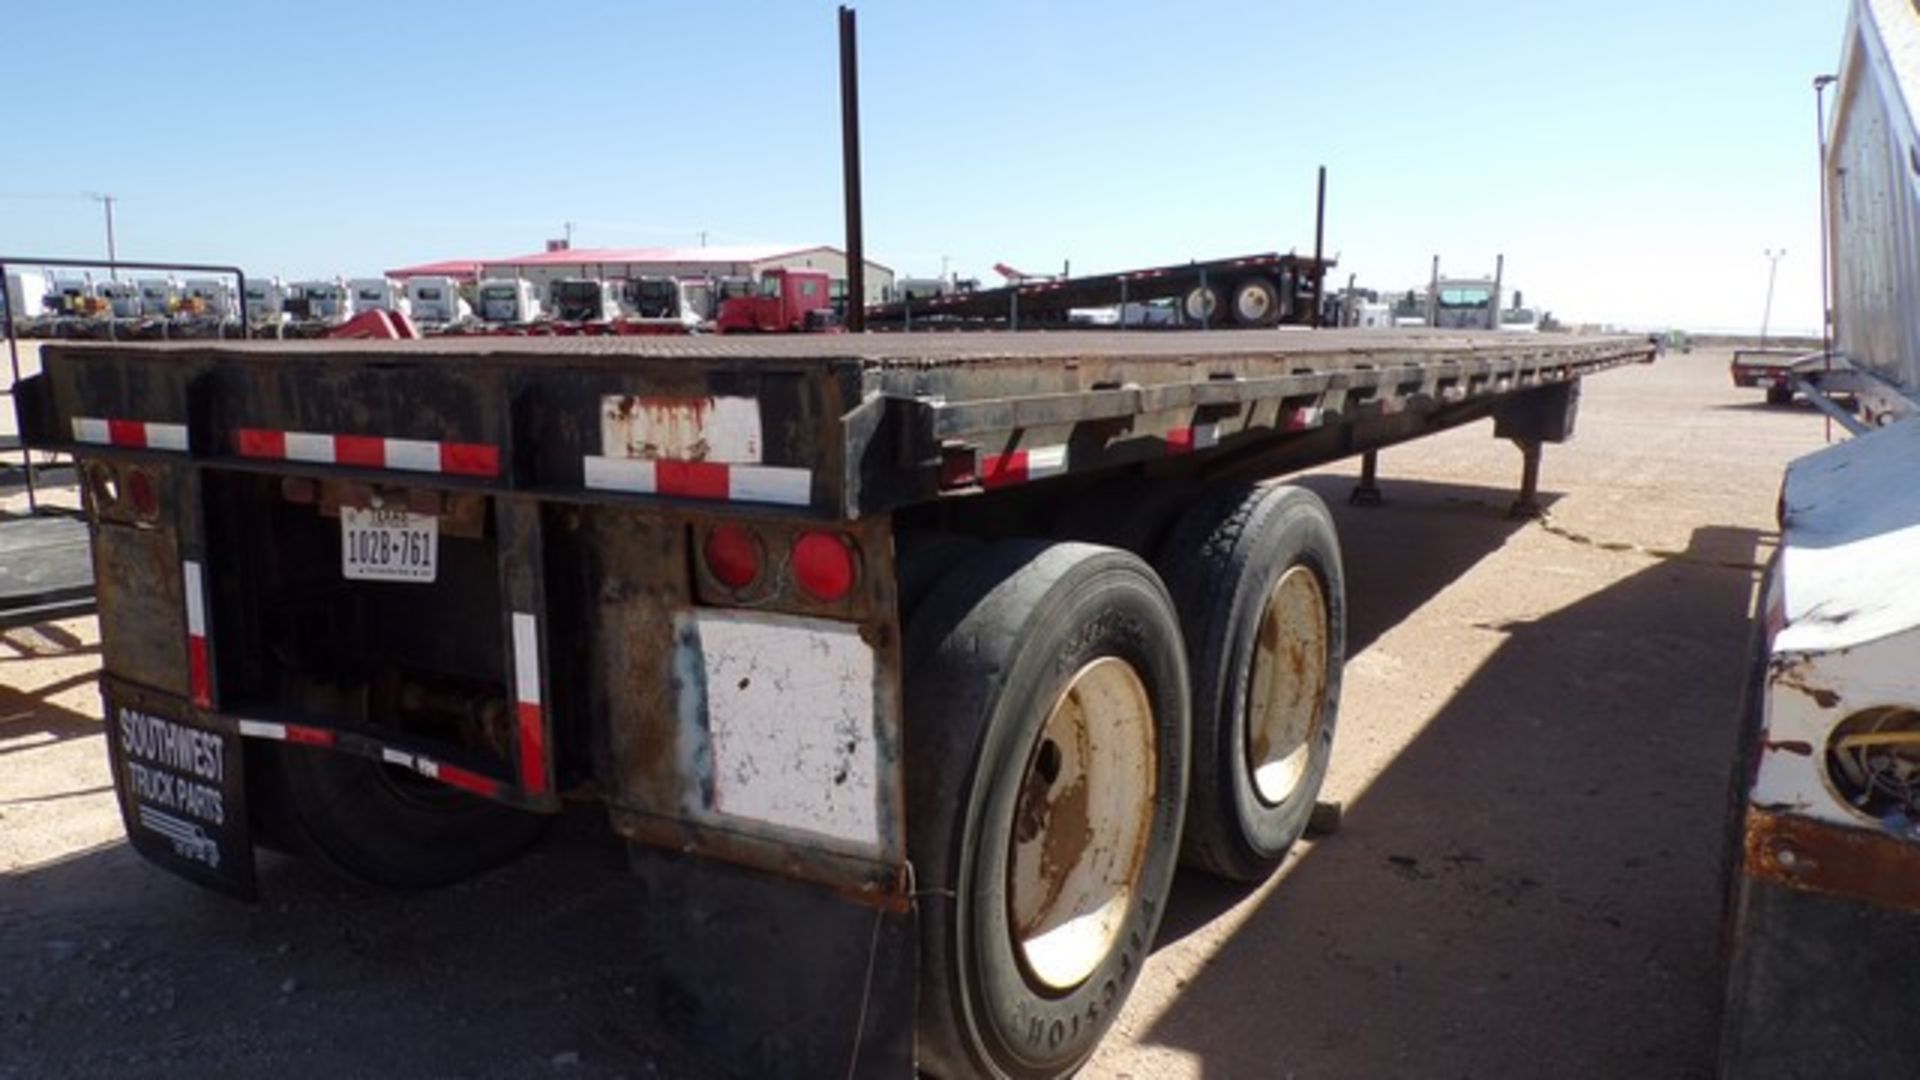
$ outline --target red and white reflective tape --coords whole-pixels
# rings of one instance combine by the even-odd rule
[[[1068,471],[1068,447],[1064,444],[1013,451],[1009,453],[983,456],[980,460],[977,478],[980,485],[986,488],[996,488],[1064,474]]]
[[[1166,452],[1171,455],[1184,454],[1216,446],[1218,442],[1218,431],[1217,424],[1207,423],[1185,428],[1174,429],[1166,436]]]
[[[1303,431],[1320,426],[1322,421],[1322,409],[1317,406],[1296,406],[1286,409],[1283,416],[1283,428],[1287,431]]]
[[[545,793],[547,786],[546,745],[539,663],[537,621],[531,613],[514,612],[511,617],[519,754],[520,786],[530,794]]]
[[[75,442],[126,448],[161,450],[185,452],[189,450],[188,430],[185,424],[81,417],[75,417],[70,421]]]
[[[458,443],[368,436],[242,428],[236,434],[236,449],[242,457],[492,478],[500,474],[499,449],[491,444]]]
[[[332,730],[304,725],[242,719],[237,722],[239,733],[244,737],[262,738],[299,744],[323,747],[334,746],[335,734]]]
[[[498,780],[455,766],[438,762],[426,757],[382,746],[380,750],[382,761],[413,770],[421,775],[480,796],[492,798],[499,796],[503,785]],[[319,747],[334,747],[337,743],[336,733],[328,729],[298,724],[241,719],[236,722],[241,736]]]
[[[212,703],[206,615],[202,566],[198,561],[186,560],[182,562],[183,590],[185,600],[191,700],[197,707],[210,708]]]
[[[811,470],[776,466],[590,456],[584,457],[584,483],[588,489],[722,501],[765,503],[804,506],[811,504],[812,489]]]

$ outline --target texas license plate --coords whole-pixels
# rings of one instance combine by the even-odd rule
[[[398,509],[342,507],[340,513],[342,532],[342,572],[345,579],[425,583],[435,581],[437,566],[438,518]]]

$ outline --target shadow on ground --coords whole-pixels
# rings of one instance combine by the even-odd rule
[[[1684,1075],[1702,1068],[1711,1042],[1717,801],[1730,737],[1748,578],[1731,570],[1664,562],[1549,618],[1504,628],[1509,640],[1349,811],[1343,831],[1311,846],[1210,965],[1192,980],[1143,1040],[1192,1052],[1210,1077],[1441,1075]],[[287,859],[263,858],[261,905],[245,907],[175,880],[116,843],[0,880],[0,1076],[204,1075],[695,1076],[669,1026],[640,1000],[656,955],[636,931],[646,899],[595,812],[571,813],[527,859],[483,879],[433,893],[406,895],[362,891]],[[1389,482],[1383,510],[1346,508],[1347,479],[1309,478],[1335,508],[1345,536],[1355,649],[1375,639],[1514,534],[1504,490]],[[1196,876],[1182,878],[1168,920],[1174,938],[1241,895]]]
[[[1663,561],[1542,619],[1503,627],[1507,640],[1348,809],[1340,833],[1311,844],[1140,1041],[1179,1048],[1200,1060],[1205,1076],[1709,1076],[1717,1018],[1718,865],[1726,771],[1733,750],[1751,578],[1745,573],[1681,557]],[[1432,591],[1432,582],[1406,563],[1432,543],[1428,527],[1403,523],[1346,551],[1355,626],[1394,621]],[[1168,919],[1178,928],[1203,922],[1246,893],[1188,874],[1178,883]],[[1753,551],[1759,538],[1749,530],[1706,528],[1695,532],[1688,552]],[[1347,714],[1344,731],[1367,720]]]

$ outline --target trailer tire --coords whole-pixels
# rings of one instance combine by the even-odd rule
[[[1245,327],[1271,327],[1279,321],[1281,310],[1280,294],[1273,282],[1263,277],[1249,277],[1237,283],[1232,294],[1231,313],[1235,324]]]
[[[1779,406],[1792,404],[1794,397],[1794,391],[1789,387],[1769,386],[1766,391],[1766,401],[1768,405]]]
[[[1346,629],[1344,581],[1337,536],[1330,513],[1318,496],[1303,487],[1281,486],[1236,488],[1195,507],[1168,537],[1158,562],[1181,617],[1193,680],[1194,775],[1190,787],[1183,857],[1188,864],[1231,880],[1254,883],[1271,874],[1306,828],[1328,766],[1337,718]]]
[[[271,761],[287,823],[300,835],[292,846],[297,853],[311,855],[338,872],[371,884],[400,889],[432,888],[465,879],[510,861],[540,837],[549,817],[515,809],[369,759],[307,746],[278,745]]]
[[[1085,1062],[1116,1015],[1146,961],[1178,860],[1187,766],[1187,681],[1176,613],[1154,570],[1132,554],[1087,544],[1017,540],[997,543],[943,579],[907,630],[906,733],[908,853],[915,879],[920,940],[919,1066],[933,1076],[1065,1076]]]
[[[1186,294],[1182,302],[1182,311],[1187,323],[1211,326],[1218,316],[1222,303],[1218,288],[1211,284],[1197,285]]]

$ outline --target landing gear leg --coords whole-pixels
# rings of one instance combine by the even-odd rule
[[[1544,516],[1544,508],[1538,500],[1538,484],[1543,445],[1539,440],[1518,438],[1512,440],[1522,453],[1522,476],[1520,490],[1510,509],[1510,517],[1518,519],[1536,519]]]
[[[1358,482],[1349,495],[1349,504],[1360,507],[1379,507],[1384,499],[1377,481],[1377,450],[1370,450],[1363,453],[1361,475]]]

